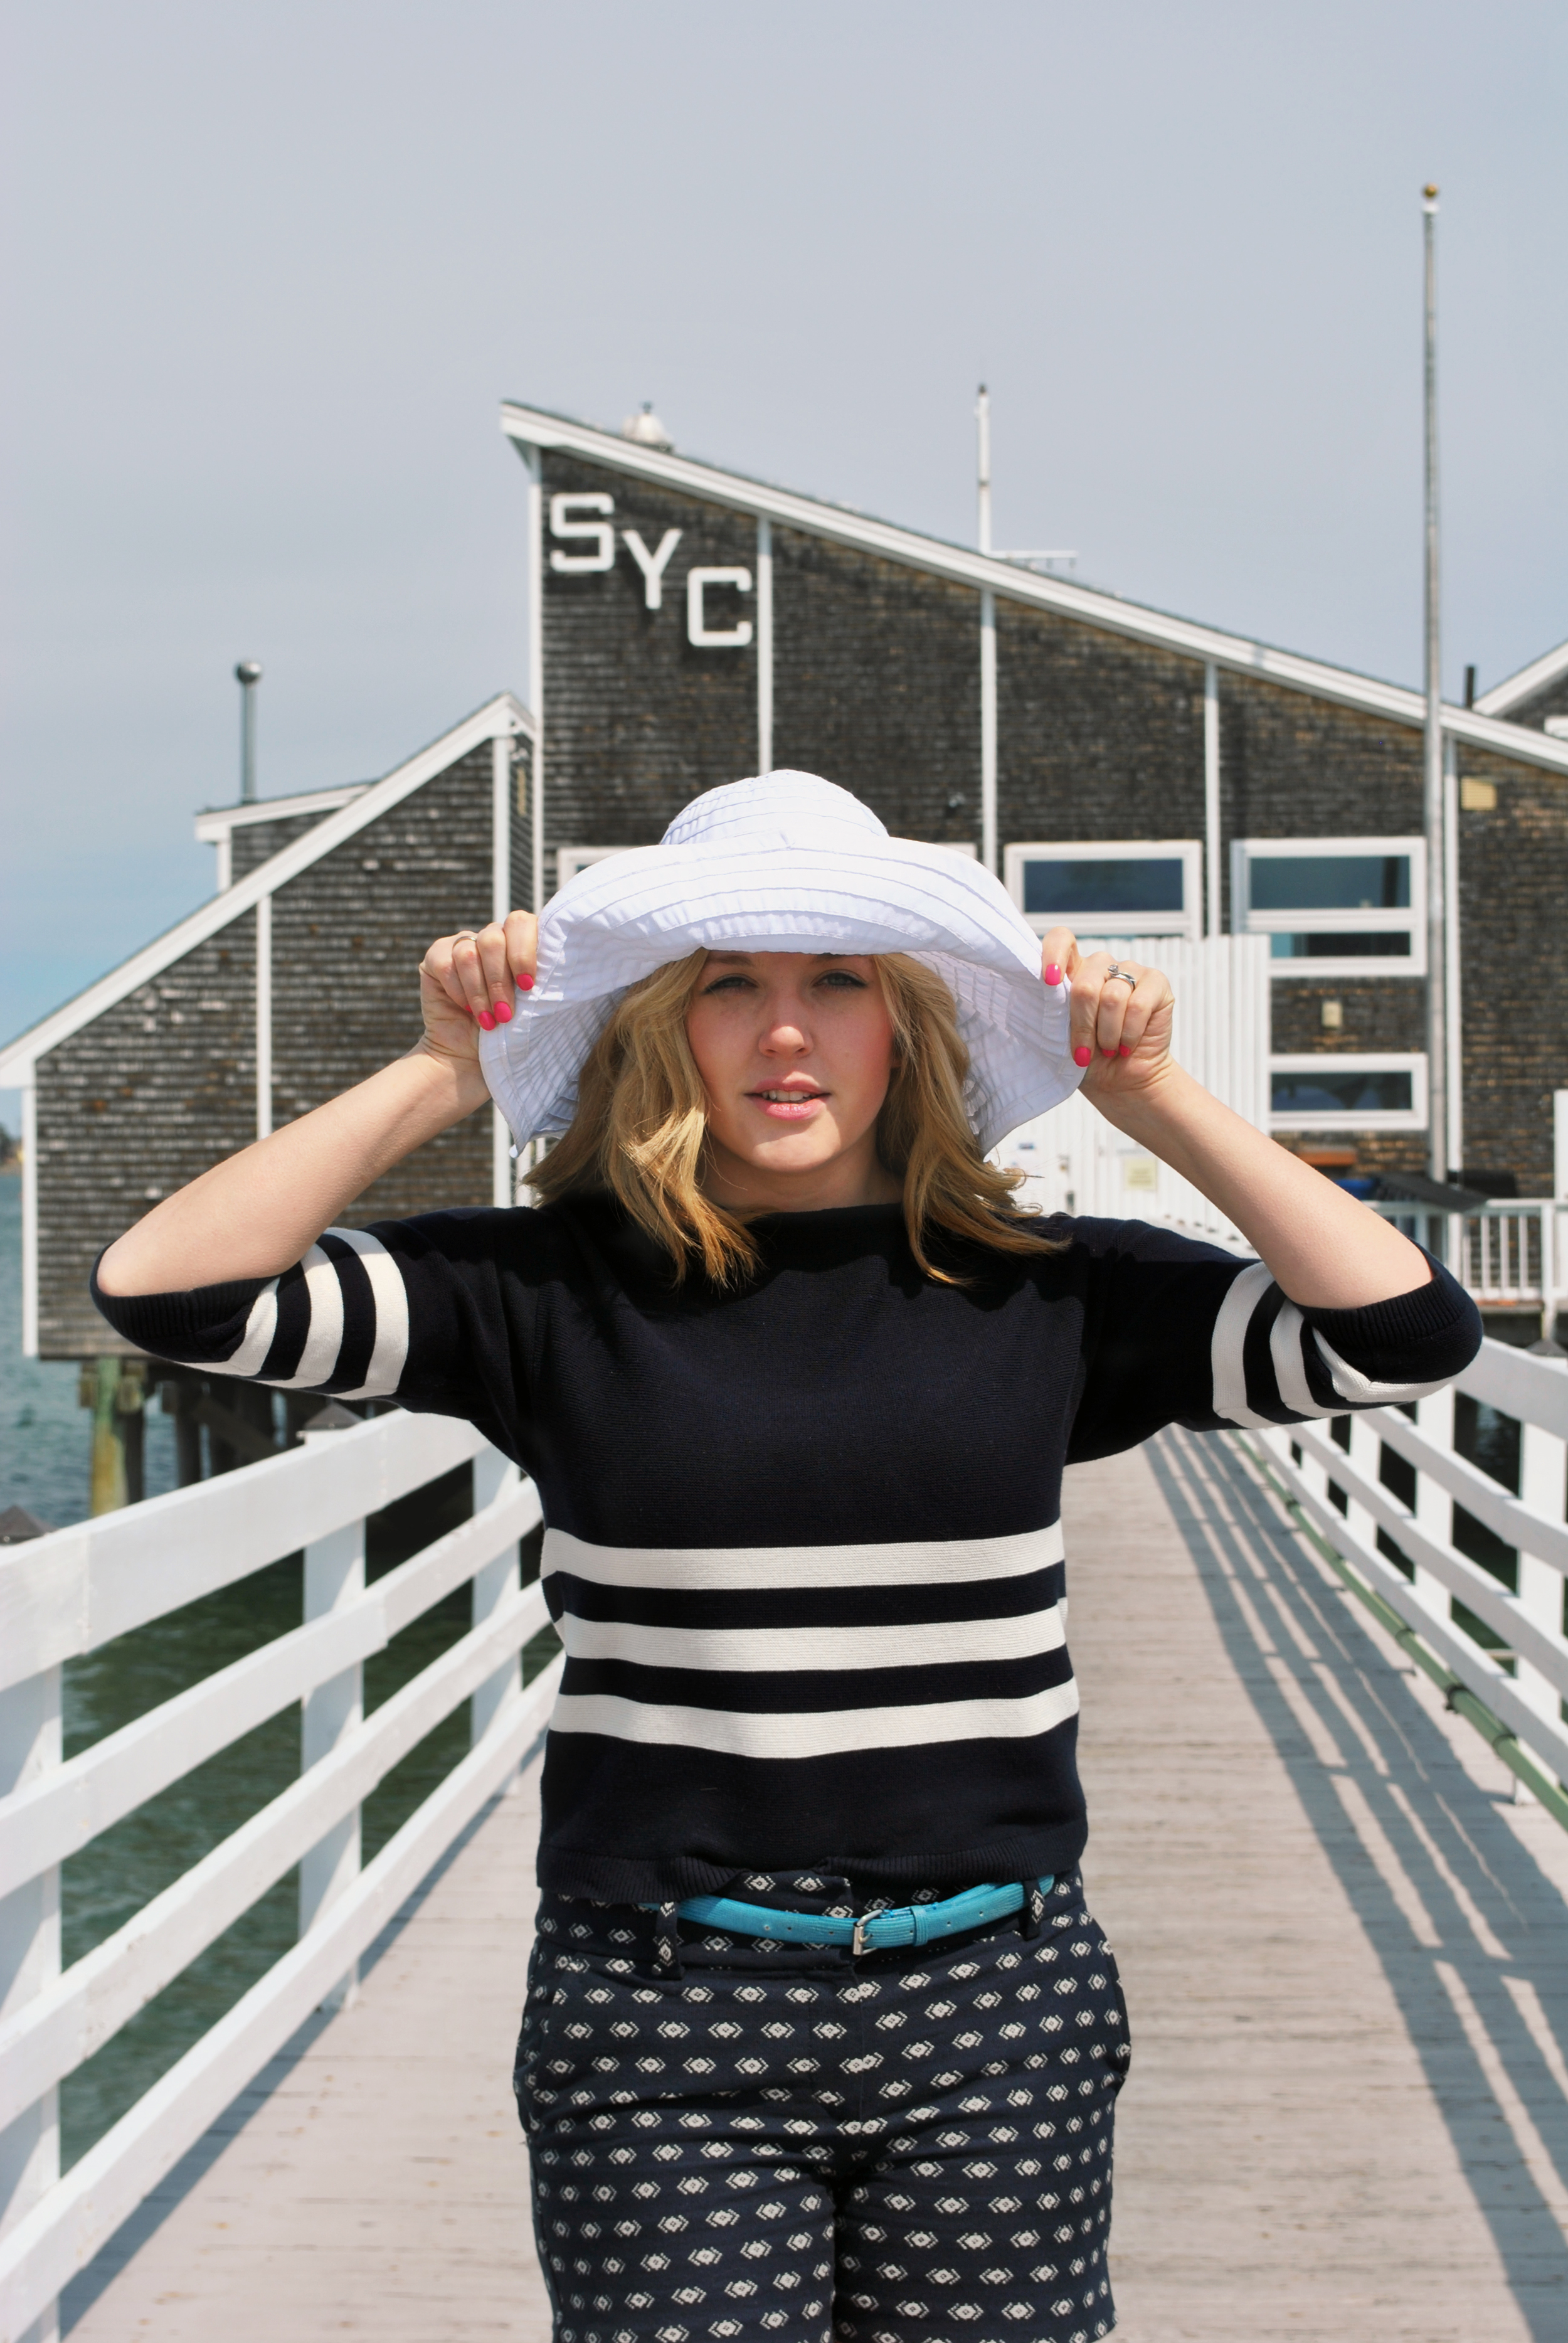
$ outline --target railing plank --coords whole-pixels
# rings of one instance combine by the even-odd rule
[[[38,1538],[0,1555],[0,1689],[229,1584],[335,1529],[384,1507],[477,1454],[487,1443],[472,1426],[457,1419],[397,1413],[227,1474]]]
[[[1455,1453],[1434,1446],[1410,1420],[1391,1408],[1368,1411],[1363,1418],[1391,1447],[1431,1478],[1509,1544],[1528,1551],[1568,1576],[1568,1526],[1548,1520],[1503,1488],[1501,1484]]]
[[[0,2128],[100,2046],[256,1901],[466,1697],[549,1622],[543,1594],[537,1584],[464,1637],[378,1708],[336,1748],[59,1978],[0,2026]]]
[[[1505,1724],[1520,1743],[1543,1759],[1557,1780],[1568,1780],[1568,1730],[1533,1709],[1511,1679],[1469,1638],[1429,1610],[1411,1584],[1382,1556],[1348,1535],[1345,1521],[1298,1476],[1292,1475],[1292,1495],[1330,1544],[1353,1562],[1356,1570],[1438,1656]]]
[[[339,1672],[385,1648],[387,1642],[526,1532],[540,1516],[534,1484],[525,1482],[377,1581],[362,1595],[328,1616],[286,1633],[109,1735],[0,1803],[0,1895],[68,1855],[212,1755]]]
[[[386,1845],[325,1920],[277,1963],[72,2169],[45,2199],[0,2243],[0,2308],[8,2336],[23,2333],[307,2018],[337,1978],[367,1950],[446,1849],[528,1755],[548,1715],[561,1668],[558,1659],[498,1721],[498,1727],[462,1761]]]
[[[1459,1388],[1518,1420],[1533,1423],[1562,1439],[1568,1440],[1568,1367],[1516,1347],[1487,1338],[1477,1357],[1459,1379]]]
[[[1308,1426],[1301,1426],[1291,1436],[1406,1551],[1411,1560],[1427,1569],[1503,1638],[1506,1648],[1527,1656],[1562,1695],[1568,1695],[1568,1644],[1533,1620],[1523,1605],[1494,1578],[1448,1543],[1436,1538],[1377,1482],[1362,1473],[1345,1453]],[[1335,1511],[1340,1537],[1352,1544],[1359,1557],[1369,1550]]]

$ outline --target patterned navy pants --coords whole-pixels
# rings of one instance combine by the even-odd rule
[[[658,1963],[652,1915],[547,1896],[542,1900],[515,2081],[529,2141],[537,2238],[561,2343],[1091,2343],[1115,2325],[1107,2270],[1113,2105],[1129,2056],[1124,2003],[1113,1959],[1073,1877],[1060,1881],[1032,1938],[1014,1920],[911,1951],[864,1956],[771,1946],[683,1926],[683,1975]],[[804,1903],[780,1875],[733,1888]]]

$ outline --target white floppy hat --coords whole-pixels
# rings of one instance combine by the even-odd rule
[[[942,847],[891,838],[872,811],[844,789],[809,773],[779,771],[713,789],[696,799],[673,820],[658,846],[628,850],[578,871],[547,904],[540,918],[536,986],[519,996],[512,1022],[480,1037],[480,1061],[489,1088],[518,1143],[568,1127],[575,1109],[578,1071],[622,992],[632,983],[699,949],[911,954],[950,987],[971,1061],[966,1103],[982,1150],[1070,1094],[1083,1076],[1070,1056],[1068,988],[1043,985],[1039,940],[990,872]]]

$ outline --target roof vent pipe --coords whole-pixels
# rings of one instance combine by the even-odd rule
[[[622,436],[634,442],[663,451],[672,450],[673,442],[662,423],[654,412],[651,402],[644,400],[640,412],[626,418],[622,427]]]
[[[242,691],[241,727],[241,776],[240,802],[246,805],[256,799],[256,689],[264,673],[260,664],[252,660],[241,660],[234,671]]]

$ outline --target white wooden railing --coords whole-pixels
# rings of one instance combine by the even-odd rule
[[[1558,1200],[1493,1200],[1478,1211],[1452,1214],[1422,1204],[1379,1201],[1371,1207],[1440,1258],[1484,1309],[1538,1311],[1543,1334],[1551,1336],[1559,1312],[1568,1307],[1568,1205]]]
[[[1568,1697],[1568,1641],[1563,1634],[1568,1550],[1568,1364],[1489,1340],[1454,1387],[1416,1403],[1414,1421],[1393,1407],[1340,1419],[1347,1451],[1324,1423],[1242,1434],[1243,1445],[1256,1442],[1318,1532],[1538,1762],[1550,1782],[1568,1784],[1568,1730],[1561,1705]],[[1455,1391],[1486,1403],[1520,1423],[1520,1494],[1516,1495],[1454,1451]],[[1452,1535],[1455,1503],[1518,1554],[1516,1594],[1459,1549]],[[1386,1452],[1415,1471],[1414,1504],[1409,1507],[1385,1483]],[[1498,1638],[1497,1651],[1487,1650],[1452,1615],[1454,1599]],[[1378,1548],[1380,1529],[1414,1568],[1412,1579]]]
[[[59,2292],[307,2018],[352,1991],[359,1956],[487,1799],[509,1782],[546,1723],[560,1661],[523,1689],[521,1650],[548,1622],[538,1585],[521,1586],[518,1542],[541,1518],[535,1488],[466,1423],[392,1413],[356,1427],[317,1433],[287,1454],[0,1553],[0,2343],[48,2343]],[[95,1836],[241,1735],[295,1703],[302,1705],[302,1775],[86,1956],[61,1970],[59,1866]],[[62,2177],[59,2168],[57,2087],[294,1865],[300,1865],[300,1940]],[[64,1762],[61,1732],[62,1664],[303,1548],[304,1623]],[[470,1703],[470,1750],[367,1865],[359,1861],[359,1805],[390,1770],[463,1701]],[[471,1460],[473,1518],[367,1587],[364,1517]],[[469,1631],[367,1718],[361,1703],[363,1661],[465,1582],[472,1587]]]

